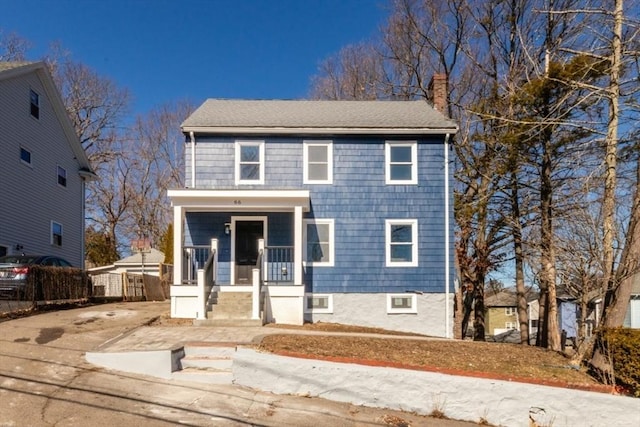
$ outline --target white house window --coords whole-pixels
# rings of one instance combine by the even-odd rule
[[[334,219],[310,219],[304,221],[304,227],[303,238],[305,243],[303,257],[308,265],[319,266],[334,266]]]
[[[264,141],[237,141],[235,147],[235,175],[237,184],[264,184]]]
[[[505,314],[508,316],[512,316],[516,314],[516,307],[506,307],[505,310]]]
[[[305,302],[304,313],[326,313],[330,314],[333,313],[333,295],[329,294],[305,294]]]
[[[59,166],[57,168],[57,180],[58,184],[64,187],[68,186],[67,185],[67,176],[66,169],[63,168]]]
[[[517,324],[514,322],[506,322],[505,324],[505,328],[509,330],[513,330],[517,328]]]
[[[31,116],[32,116],[37,119],[39,119],[40,107],[39,98],[39,94],[32,90],[30,90],[30,110]]]
[[[63,229],[62,225],[52,220],[51,225],[51,244],[55,246],[62,246]]]
[[[386,266],[391,267],[395,267],[418,266],[418,224],[416,219],[408,219],[404,220],[398,219],[385,220],[386,226]]]
[[[413,314],[417,313],[417,298],[416,294],[387,294],[387,314]]]
[[[304,172],[303,183],[308,184],[330,184],[334,181],[332,172],[333,166],[333,151],[331,142],[305,142],[303,145],[303,166]]]
[[[26,149],[21,147],[20,150],[20,158],[22,162],[26,164],[31,165],[31,153],[30,151]]]
[[[417,142],[387,142],[385,146],[385,168],[386,184],[417,184]]]

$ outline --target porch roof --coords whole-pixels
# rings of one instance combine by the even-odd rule
[[[291,211],[297,206],[301,206],[304,212],[310,211],[309,190],[217,190],[195,189],[177,189],[168,191],[168,196],[173,207],[183,207],[190,211]]]

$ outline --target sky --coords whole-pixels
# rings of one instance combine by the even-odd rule
[[[0,0],[0,30],[4,35],[15,33],[32,43],[27,55],[29,60],[39,60],[47,53],[52,42],[57,42],[72,55],[73,60],[89,66],[102,76],[112,79],[119,87],[128,89],[132,95],[134,112],[143,113],[163,104],[186,100],[198,105],[208,98],[277,99],[300,99],[308,96],[311,77],[317,73],[320,62],[349,44],[356,44],[377,36],[388,15],[389,3],[383,0],[82,0]]]

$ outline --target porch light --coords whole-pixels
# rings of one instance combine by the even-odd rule
[[[231,223],[225,223],[224,226],[224,233],[227,235],[229,235],[231,230]]]

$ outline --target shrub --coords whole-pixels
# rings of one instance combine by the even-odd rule
[[[614,328],[604,331],[603,335],[606,347],[610,356],[615,376],[618,383],[629,390],[635,397],[640,397],[640,330],[621,328]]]

